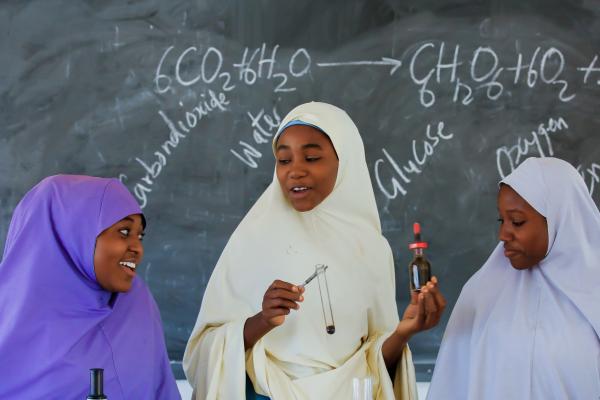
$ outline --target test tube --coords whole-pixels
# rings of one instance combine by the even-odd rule
[[[322,307],[323,315],[326,328],[326,332],[329,334],[335,334],[335,325],[332,308],[326,273],[327,267],[326,265],[318,264],[315,268],[317,272],[317,279]]]

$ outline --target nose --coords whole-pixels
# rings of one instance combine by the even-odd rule
[[[510,241],[512,238],[512,233],[509,227],[506,226],[509,225],[505,222],[500,223],[499,234],[499,240],[505,242]]]
[[[289,174],[289,177],[293,179],[298,179],[306,176],[307,175],[307,171],[303,163],[299,162],[294,162],[291,166]]]
[[[143,254],[143,245],[141,239],[136,236],[132,235],[131,239],[129,242],[128,250],[132,253],[133,253],[138,263],[140,261]]]

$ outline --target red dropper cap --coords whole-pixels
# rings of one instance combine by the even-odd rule
[[[409,244],[409,249],[414,250],[412,249],[421,248],[426,248],[428,247],[428,243],[421,240],[421,228],[419,223],[417,222],[416,221],[413,225],[413,230],[415,242]]]

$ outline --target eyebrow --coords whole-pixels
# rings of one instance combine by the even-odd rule
[[[504,210],[508,213],[515,213],[513,212],[524,213],[522,214],[527,213],[524,210],[520,209],[507,209],[509,210]],[[499,209],[498,211],[500,211]]]
[[[311,148],[322,149],[322,146],[316,143],[308,143],[301,146],[302,150]],[[276,151],[285,150],[290,149],[290,146],[283,144],[279,145],[278,144]]]

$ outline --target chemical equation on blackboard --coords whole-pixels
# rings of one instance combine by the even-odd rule
[[[179,50],[174,46],[167,47],[162,54],[156,68],[153,81],[154,91],[161,96],[175,95],[183,90],[199,90],[201,99],[197,105],[183,110],[180,118],[169,115],[180,111],[157,110],[165,126],[166,140],[153,154],[135,157],[135,161],[143,170],[143,177],[133,184],[133,191],[143,208],[147,205],[155,182],[174,155],[178,144],[199,127],[201,120],[210,114],[231,111],[232,93],[242,87],[251,87],[259,82],[272,82],[272,91],[279,96],[298,90],[298,83],[305,78],[324,77],[333,69],[356,68],[384,68],[393,86],[395,80],[407,79],[415,88],[415,94],[419,105],[427,110],[439,102],[451,103],[467,108],[476,100],[494,102],[510,95],[515,86],[534,90],[539,86],[548,86],[559,103],[573,102],[582,87],[600,85],[600,68],[597,54],[585,65],[572,66],[563,51],[553,46],[537,46],[529,52],[520,51],[518,41],[513,55],[507,57],[488,45],[466,50],[458,44],[450,45],[442,41],[427,41],[412,46],[415,50],[407,53],[400,59],[383,56],[372,60],[315,60],[306,48],[287,49],[283,52],[279,45],[270,46],[265,43],[255,48],[246,47],[237,58],[231,58],[214,46],[204,47],[192,46]],[[389,199],[407,195],[409,183],[422,173],[428,160],[435,156],[435,148],[454,137],[441,121],[436,124],[424,124],[424,140],[412,140],[412,153],[405,163],[387,149],[381,148],[381,157],[373,163],[373,172],[378,187],[382,194]],[[261,158],[282,118],[276,106],[247,111],[248,137],[240,139],[228,152],[248,168],[258,168]],[[559,117],[542,124],[527,138],[519,139],[517,143],[496,149],[497,168],[501,178],[510,172],[528,155],[554,155],[549,135],[568,128],[566,121]],[[579,169],[592,193],[597,181],[600,167],[595,163]],[[121,179],[127,182],[127,175],[121,174]],[[383,175],[391,178],[386,182]]]
[[[503,60],[496,50],[488,46],[480,46],[472,50],[464,50],[457,43],[449,50],[445,42],[423,42],[405,61],[383,56],[378,60],[360,60],[328,62],[314,62],[308,50],[304,48],[296,49],[291,56],[284,59],[278,55],[279,45],[268,48],[266,44],[254,49],[245,48],[240,61],[230,64],[237,74],[225,70],[225,59],[221,51],[213,46],[202,52],[194,45],[172,56],[174,46],[167,47],[158,65],[154,81],[156,93],[167,93],[176,84],[187,88],[199,83],[206,84],[220,83],[223,91],[235,90],[236,83],[251,86],[262,79],[275,81],[274,94],[297,91],[292,80],[300,79],[312,73],[315,67],[322,69],[349,67],[368,67],[381,66],[389,68],[389,75],[403,77],[399,72],[403,67],[408,69],[408,77],[416,87],[420,104],[428,109],[438,101],[437,89],[443,89],[445,94],[449,83],[453,94],[446,100],[466,106],[470,105],[479,96],[495,101],[506,95],[511,86],[523,84],[532,89],[539,85],[554,86],[556,98],[562,102],[571,102],[576,96],[573,85],[566,77],[569,64],[564,53],[556,47],[536,47],[529,55],[517,50],[511,59]],[[600,70],[597,54],[587,65],[574,67],[582,85],[600,85]],[[174,76],[164,73],[167,59],[172,59],[171,68]],[[283,65],[282,71],[275,72],[277,66]]]

